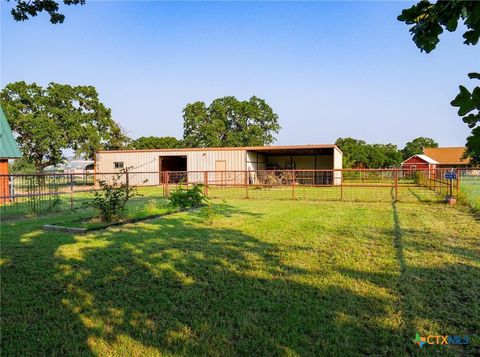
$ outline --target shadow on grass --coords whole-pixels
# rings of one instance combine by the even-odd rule
[[[28,239],[27,235],[7,237],[10,242],[5,253],[12,260],[2,268],[2,302],[3,326],[2,349],[6,355],[18,353],[63,354],[148,354],[158,353],[194,355],[273,355],[297,353],[301,355],[320,355],[391,354],[403,349],[402,339],[398,331],[379,322],[386,314],[391,301],[380,297],[362,295],[350,289],[332,284],[320,289],[298,278],[309,272],[283,263],[277,246],[233,228],[199,226],[195,212],[107,231],[103,235],[75,236],[39,231]],[[225,210],[226,215],[250,216],[254,221],[263,217],[231,207]]]
[[[431,346],[427,353],[449,353],[455,355],[480,355],[480,341],[477,334],[480,329],[480,289],[479,250],[454,247],[444,245],[452,236],[439,237],[437,232],[435,236],[436,240],[431,242],[431,232],[414,229],[406,230],[402,228],[397,203],[392,202],[393,227],[391,232],[395,251],[395,257],[398,264],[398,274],[363,271],[342,268],[338,271],[347,277],[368,282],[387,289],[395,290],[399,299],[397,309],[400,314],[402,323],[399,333],[403,336],[404,353],[417,355],[421,352],[411,341],[419,331],[422,335],[435,334],[467,335],[474,339],[468,346]],[[422,254],[434,252],[452,255],[466,263],[448,263],[446,258],[441,267],[414,266],[407,263],[405,256],[406,249]],[[437,330],[421,331],[417,330],[419,325],[423,327],[435,328]],[[475,246],[475,241],[470,243]]]

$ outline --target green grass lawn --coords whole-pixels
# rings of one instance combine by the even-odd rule
[[[184,212],[141,223],[132,224],[84,235],[42,231],[42,224],[58,221],[58,216],[1,222],[1,351],[4,356],[17,355],[216,355],[396,355],[415,354],[420,351],[412,341],[416,334],[469,335],[472,341],[468,346],[424,347],[427,353],[438,351],[453,354],[478,355],[480,351],[480,247],[479,242],[480,222],[465,210],[436,203],[374,203],[232,200],[223,205],[223,211],[211,225],[204,223],[202,211]]]
[[[474,209],[480,210],[480,177],[462,177],[460,184],[460,190],[463,195],[464,200],[466,200]]]

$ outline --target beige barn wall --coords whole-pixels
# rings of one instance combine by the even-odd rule
[[[125,168],[129,168],[130,175],[129,176],[130,183],[136,185],[159,185],[160,181],[160,156],[187,156],[187,171],[190,171],[188,179],[189,182],[204,182],[204,175],[192,171],[215,171],[216,167],[216,161],[226,161],[226,171],[244,171],[246,168],[246,154],[245,150],[198,150],[192,151],[160,150],[158,151],[118,151],[96,153],[96,167],[97,179],[112,179],[112,173],[120,171],[114,168],[114,162],[123,162]],[[234,179],[239,180],[232,174],[222,175],[222,180],[230,181]],[[212,173],[208,175],[210,182],[216,181],[216,176]],[[101,175],[106,172],[110,175]]]
[[[336,146],[334,149],[334,169],[342,169],[343,167],[343,154]],[[334,185],[340,185],[342,180],[342,172],[340,171],[335,171],[334,174]]]

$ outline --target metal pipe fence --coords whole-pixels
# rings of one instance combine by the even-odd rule
[[[130,171],[97,173],[14,174],[0,175],[0,194],[0,218],[4,219],[24,214],[36,214],[41,212],[73,210],[81,208],[83,203],[91,197],[89,192],[93,189],[97,189],[99,180],[111,182],[116,179],[130,186],[136,186],[146,199],[159,198],[168,198],[170,192],[180,186],[202,185],[205,194],[210,198],[231,199],[249,198],[247,199],[311,200],[388,202],[395,201],[403,202],[436,201],[444,200],[446,196],[468,196],[467,201],[475,203],[480,195],[480,169],[442,169],[428,170],[394,169],[349,169],[335,170],[266,170],[244,171],[170,171],[154,172]],[[455,179],[446,179],[446,173],[455,173]]]

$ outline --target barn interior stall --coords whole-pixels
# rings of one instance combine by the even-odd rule
[[[247,169],[257,172],[251,174],[249,180],[251,184],[260,184],[267,180],[272,180],[272,175],[279,176],[279,180],[283,180],[287,182],[294,180],[296,184],[313,185],[333,185],[336,178],[341,179],[340,172],[329,171],[341,168],[341,152],[335,146],[330,147],[313,147],[285,148],[265,147],[247,151]],[[340,157],[340,161],[336,157]]]

